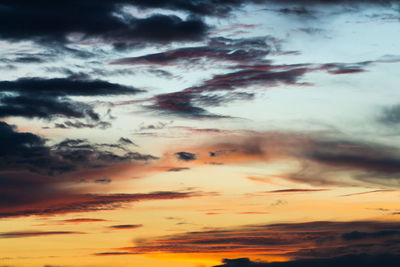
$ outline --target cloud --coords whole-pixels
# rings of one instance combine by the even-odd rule
[[[384,108],[380,115],[378,119],[379,122],[388,126],[395,126],[400,124],[400,105],[392,105],[394,106]]]
[[[81,234],[85,234],[80,232],[59,231],[17,231],[15,232],[6,232],[0,233],[0,238],[17,238],[36,237],[44,236],[59,235],[68,235]]]
[[[281,8],[278,10],[276,11],[278,12],[285,15],[293,15],[305,17],[314,18],[314,12],[310,10],[303,6],[298,6],[296,7],[287,7]]]
[[[119,154],[105,149],[103,144],[90,144],[87,140],[79,139],[67,139],[59,143],[52,146],[46,145],[44,139],[31,133],[19,133],[11,126],[4,122],[0,122],[0,144],[2,148],[0,155],[0,170],[4,172],[5,170],[18,171],[24,170],[28,172],[44,174],[52,176],[52,175],[75,171],[82,169],[90,169],[103,168],[115,164],[127,163],[134,160],[139,161],[145,161],[157,159],[156,157],[149,155],[144,155],[137,152],[127,152],[123,154]],[[107,146],[114,147],[113,144]]]
[[[111,62],[110,64],[134,65],[138,64],[142,65],[145,64],[167,66],[171,65],[180,66],[183,64],[190,64],[203,62],[204,60],[222,62],[224,61],[240,63],[248,63],[254,61],[260,61],[272,51],[279,50],[276,47],[276,40],[271,37],[259,37],[234,39],[222,37],[218,37],[209,39],[207,46],[188,47],[169,50],[164,52],[135,57],[124,58]]]
[[[84,139],[67,139],[53,145],[48,145],[46,140],[39,136],[32,133],[16,131],[15,127],[0,121],[0,144],[2,148],[0,152],[0,217],[60,214],[60,213],[79,212],[116,208],[126,203],[144,200],[182,198],[202,195],[194,192],[155,192],[147,194],[94,194],[86,193],[88,189],[79,188],[78,181],[83,179],[96,182],[107,183],[109,179],[99,179],[98,175],[107,175],[120,172],[128,167],[132,169],[157,158],[153,156],[130,151],[126,149],[122,149],[119,144],[99,144],[91,143]]]
[[[38,78],[21,78],[13,81],[0,81],[0,117],[18,116],[32,118],[53,119],[59,117],[63,117],[80,119],[85,118],[96,123],[79,123],[67,122],[55,126],[59,128],[65,128],[69,127],[80,128],[93,127],[97,126],[102,127],[107,127],[109,123],[100,121],[100,115],[95,112],[92,106],[82,102],[71,100],[70,97],[79,96],[105,96],[128,95],[136,94],[143,91],[133,87],[121,85],[100,80],[86,80],[70,78],[54,78],[50,79]]]
[[[198,118],[227,118],[223,116],[210,113],[208,111],[201,107],[196,106],[196,103],[194,103],[199,97],[199,96],[186,92],[178,92],[172,93],[159,95],[155,96],[154,99],[155,103],[151,105],[146,106],[146,108],[165,114],[170,115],[176,115],[185,117]],[[207,98],[203,98],[204,101]]]
[[[288,204],[289,203],[285,200],[277,199],[279,200],[277,200],[270,204],[271,207],[283,206]]]
[[[369,239],[386,238],[384,237],[396,236],[400,234],[400,231],[396,230],[380,230],[382,231],[372,232],[363,232],[355,231],[347,233],[342,234],[342,238],[345,240],[354,240]]]
[[[17,63],[22,63],[26,64],[33,63],[41,63],[45,62],[42,58],[34,56],[22,56],[15,59],[16,64]]]
[[[216,255],[253,255],[278,256],[286,258],[305,259],[339,257],[350,253],[359,254],[364,253],[372,255],[382,253],[397,253],[399,248],[398,237],[399,225],[395,222],[361,221],[340,222],[324,221],[311,221],[313,222],[272,224],[262,225],[253,225],[227,229],[216,229],[170,235],[152,239],[136,241],[135,246],[122,248],[115,251],[123,251],[140,254],[157,253],[173,254],[178,253],[204,253]],[[361,238],[354,238],[353,231],[359,231]]]
[[[85,123],[77,121],[65,121],[62,123],[56,123],[54,124],[54,128],[65,129],[69,129],[74,128],[78,129],[89,128],[93,128],[106,129],[110,127],[111,127],[111,123],[105,121],[101,121],[92,123]]]
[[[175,168],[171,168],[166,171],[169,172],[180,172],[185,170],[189,170],[191,168],[183,167],[177,167]]]
[[[121,11],[120,7],[133,1],[122,0],[100,1],[91,0],[83,2],[75,0],[66,3],[43,0],[33,3],[27,0],[4,1],[0,13],[0,38],[11,41],[30,40],[48,44],[61,43],[69,43],[68,35],[77,33],[82,34],[82,39],[99,37],[104,40],[120,45],[132,42],[164,43],[174,41],[191,41],[200,39],[206,34],[208,26],[199,19],[191,17],[185,20],[176,16],[157,14],[144,18],[136,18]]]
[[[121,137],[119,140],[119,144],[120,143],[123,145],[130,145],[137,146],[135,143],[128,138]]]
[[[215,267],[307,267],[322,267],[320,266],[329,267],[370,267],[374,266],[387,267],[393,267],[397,266],[400,261],[400,255],[396,254],[383,253],[378,255],[358,254],[352,254],[338,257],[328,258],[321,258],[302,260],[297,260],[285,262],[273,262],[269,263],[265,262],[256,262],[252,261],[247,258],[229,259],[224,259],[223,262],[225,264],[214,266]]]
[[[309,0],[305,1],[287,0],[282,1],[276,0],[203,0],[199,1],[191,0],[177,0],[161,1],[157,0],[147,1],[133,0],[129,2],[140,8],[145,8],[149,9],[154,8],[161,8],[165,9],[185,11],[189,13],[203,16],[226,17],[231,13],[240,9],[246,5],[255,4],[259,7],[270,7],[281,6],[282,8],[295,9],[299,9],[298,13],[302,14],[301,9],[306,7],[318,5],[334,7],[338,4],[351,6],[364,4],[377,5],[387,5],[398,2],[398,0],[385,0],[381,1],[365,0],[357,0],[353,1],[349,0],[342,0],[333,2],[329,0]],[[281,11],[285,14],[288,12]]]
[[[196,160],[196,155],[192,153],[188,152],[179,152],[175,153],[175,154],[177,158],[178,159],[184,161],[191,161]]]
[[[100,80],[85,80],[69,78],[52,78],[48,79],[42,78],[35,77],[31,78],[22,78],[12,81],[0,81],[0,92],[16,93],[16,92],[24,95],[33,96],[40,94],[44,94],[49,97],[83,96],[95,96],[102,95],[106,96],[135,94],[143,91],[133,87],[121,85]]]
[[[140,228],[144,226],[140,224],[134,224],[136,225],[130,224],[126,224],[124,225],[115,225],[108,227],[115,230],[135,229]]]
[[[84,223],[89,223],[102,222],[106,222],[109,220],[94,218],[77,218],[73,219],[69,219],[60,221],[63,223],[79,224]]]
[[[103,184],[110,184],[112,181],[113,180],[107,177],[103,178],[102,178],[94,180],[94,183]]]
[[[260,52],[258,56],[253,57],[251,64],[238,64],[229,66],[229,72],[215,75],[196,86],[189,87],[181,91],[157,95],[146,101],[152,101],[151,105],[145,105],[146,108],[157,111],[178,116],[197,118],[226,118],[226,116],[211,113],[206,110],[207,107],[214,107],[229,103],[236,101],[248,101],[255,98],[257,90],[269,88],[283,85],[288,86],[311,86],[312,84],[301,80],[306,74],[319,71],[323,71],[333,75],[347,75],[360,73],[366,71],[366,67],[374,63],[383,63],[383,61],[369,61],[353,63],[337,63],[315,64],[308,63],[300,64],[296,64],[276,65],[267,60],[263,59],[265,51],[263,55],[257,41],[255,46],[259,46],[254,50]],[[250,52],[243,52],[243,59],[236,59],[239,61],[245,60]],[[164,58],[164,63],[169,61]],[[229,42],[227,49],[229,49]]]
[[[286,132],[225,131],[219,132],[207,132],[213,138],[198,145],[192,146],[188,145],[176,148],[175,151],[170,151],[165,155],[169,155],[178,151],[189,151],[196,156],[196,161],[190,164],[197,165],[209,165],[210,161],[222,164],[244,164],[252,162],[283,162],[292,166],[297,166],[297,170],[283,171],[274,175],[282,178],[315,186],[369,186],[373,185],[387,189],[397,188],[400,184],[400,164],[399,160],[400,150],[394,146],[390,146],[366,140],[355,140],[336,132],[331,133],[305,132]]]
[[[74,213],[79,212],[86,212],[104,210],[111,210],[123,207],[123,205],[134,202],[156,200],[163,200],[178,199],[194,197],[199,197],[207,195],[199,192],[183,192],[163,191],[138,194],[80,194],[58,189],[58,191],[52,193],[48,192],[44,192],[46,195],[34,198],[32,196],[28,196],[30,201],[20,200],[21,203],[15,203],[12,205],[7,204],[7,199],[4,199],[4,196],[0,197],[0,218],[37,215],[46,216],[58,214]]]
[[[266,191],[262,193],[278,193],[276,194],[285,193],[306,193],[315,192],[326,191],[329,189],[282,189],[280,190]]]
[[[344,197],[355,196],[369,194],[378,193],[393,192],[397,190],[383,189],[379,189],[381,190],[374,190],[365,192],[355,193],[343,195],[341,196]]]

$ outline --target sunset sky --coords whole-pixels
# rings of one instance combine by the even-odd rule
[[[400,0],[67,0],[0,0],[0,267],[297,267],[400,266]]]

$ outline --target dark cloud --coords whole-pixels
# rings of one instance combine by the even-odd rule
[[[55,126],[59,128],[88,128],[98,126],[103,128],[108,126],[108,123],[100,121],[100,115],[95,112],[92,106],[82,102],[72,100],[68,97],[79,96],[110,96],[135,94],[143,91],[132,87],[116,84],[100,80],[86,80],[70,78],[55,78],[51,79],[35,78],[23,78],[13,81],[0,81],[0,117],[18,116],[30,118],[37,118],[50,119],[58,117],[78,118],[81,119],[85,118],[92,121],[97,121],[95,123],[66,122]]]
[[[93,144],[84,139],[67,139],[53,145],[48,145],[46,140],[35,134],[17,132],[15,128],[4,122],[0,122],[0,175],[0,217],[32,215],[87,211],[99,209],[108,209],[125,203],[147,199],[163,199],[185,197],[186,193],[158,192],[145,195],[138,194],[124,195],[105,195],[87,194],[83,191],[75,192],[70,187],[71,183],[81,180],[82,176],[87,177],[95,182],[107,183],[109,179],[99,179],[94,177],[108,174],[115,166],[120,169],[130,165],[144,163],[158,158],[153,156],[122,149],[117,144]]]
[[[120,208],[125,204],[142,201],[159,200],[178,199],[203,196],[203,194],[196,192],[179,192],[165,191],[140,194],[107,194],[103,195],[99,194],[78,194],[66,191],[48,192],[42,190],[41,194],[45,193],[46,195],[41,198],[38,197],[30,199],[30,203],[25,198],[21,203],[10,205],[10,203],[4,203],[4,196],[0,197],[0,218],[11,217],[28,216],[35,215],[48,216],[57,214],[61,214],[81,212],[86,212],[104,210],[110,210]],[[28,198],[33,196],[26,195]]]
[[[208,28],[201,20],[194,18],[190,18],[185,21],[176,16],[155,15],[148,18],[140,19],[136,19],[130,24],[133,24],[133,29],[128,32],[129,36],[140,41],[160,42],[183,41],[190,41],[199,40],[204,37],[208,29]]]
[[[148,130],[159,130],[163,129],[169,125],[173,123],[173,121],[168,121],[170,122],[160,122],[152,124],[147,124],[141,123],[140,128],[139,126],[139,131]]]
[[[112,181],[113,180],[107,177],[103,178],[102,178],[94,180],[94,183],[103,184],[110,184]]]
[[[221,150],[213,151],[209,152],[209,156],[212,157],[217,157],[223,155],[225,156],[231,154],[229,153],[233,153],[237,151],[237,149],[233,149],[229,150]]]
[[[35,173],[39,173],[48,175],[52,175],[84,169],[102,168],[115,164],[127,163],[133,160],[145,161],[157,158],[150,155],[143,155],[136,152],[128,152],[121,155],[105,149],[103,144],[91,144],[85,140],[81,139],[67,139],[52,146],[45,145],[45,140],[38,136],[31,133],[22,133],[16,132],[14,128],[4,122],[0,122],[0,145],[2,149],[0,153],[0,171],[11,170],[26,170]]]
[[[217,75],[197,86],[189,87],[182,91],[157,95],[150,100],[154,103],[144,107],[166,114],[198,118],[226,118],[226,116],[209,113],[204,107],[212,107],[235,101],[250,100],[254,98],[254,92],[232,92],[238,89],[244,89],[252,85],[262,84],[265,86],[271,86],[281,82],[283,83],[295,81],[297,74],[293,73],[293,77],[290,79],[291,73],[286,75],[276,70],[272,71],[274,68],[269,61],[263,58],[272,51],[275,52],[280,50],[279,45],[279,41],[271,37],[261,37],[234,39],[219,37],[210,39],[207,46],[180,48],[159,53],[146,55],[138,57],[121,59],[111,63],[114,64],[149,64],[186,66],[186,64],[196,64],[199,66],[206,64],[211,64],[215,61],[231,64],[241,64],[233,68],[244,69],[242,74],[239,72],[229,73],[225,75]],[[255,64],[262,64],[269,65],[269,72],[250,69],[246,66],[251,66],[251,62]],[[243,82],[240,82],[238,77],[234,76],[242,76]],[[298,76],[303,75],[299,73]]]
[[[174,10],[178,10],[187,11],[194,14],[212,16],[226,16],[232,11],[240,7],[244,4],[248,3],[257,2],[257,0],[253,1],[245,0],[210,0],[194,1],[176,0],[164,1],[156,0],[144,1],[134,0],[131,2],[139,7],[144,8],[162,8]]]
[[[319,163],[330,166],[364,170],[366,171],[390,173],[400,173],[400,164],[399,151],[394,147],[390,147],[380,146],[376,144],[361,143],[345,141],[317,141],[308,150],[304,155],[308,158]]]
[[[87,80],[68,78],[57,78],[47,79],[34,77],[32,78],[22,78],[12,81],[0,81],[0,92],[7,93],[17,93],[29,96],[34,96],[43,94],[49,97],[85,96],[97,96],[102,95],[106,96],[135,94],[143,91],[130,86],[126,86],[99,80]]]
[[[15,232],[6,232],[0,233],[0,238],[17,238],[36,237],[42,236],[61,235],[66,235],[81,234],[85,234],[80,232],[60,231],[17,231]]]
[[[128,138],[121,137],[119,140],[119,144],[120,143],[123,145],[131,145],[138,146]]]
[[[68,42],[82,41],[92,38],[96,38],[114,45],[117,49],[122,50],[132,47],[142,47],[144,43],[164,43],[178,41],[193,41],[200,40],[206,36],[209,28],[200,17],[205,16],[211,16],[224,17],[248,4],[258,4],[262,7],[275,9],[282,14],[294,14],[304,16],[310,16],[309,7],[317,5],[337,7],[340,3],[353,6],[360,4],[386,5],[399,2],[397,0],[385,1],[371,1],[360,0],[356,1],[344,0],[333,2],[329,0],[312,0],[300,2],[294,1],[259,0],[207,0],[195,1],[173,0],[165,1],[153,0],[149,1],[127,0],[102,0],[98,1],[92,0],[84,1],[72,0],[67,3],[58,1],[40,0],[33,3],[28,0],[4,0],[0,12],[0,38],[11,41],[31,40],[50,46],[58,45],[68,52],[85,53],[65,46]],[[186,12],[190,15],[185,19],[172,15],[155,14],[144,18],[137,18],[123,11],[122,6],[131,5],[140,8],[158,8]]]
[[[380,122],[388,126],[395,126],[400,124],[400,105],[394,105],[390,107],[384,108],[381,114],[378,119],[379,121]]]
[[[296,30],[312,35],[322,33],[325,31],[321,28],[307,27],[304,28],[299,28]]]
[[[365,253],[369,254],[390,253],[398,253],[399,248],[398,237],[399,225],[395,222],[357,221],[348,222],[315,221],[302,223],[291,223],[245,226],[232,229],[217,229],[169,235],[154,239],[136,241],[135,247],[121,248],[121,250],[139,254],[156,253],[199,253],[252,255],[257,254],[295,258],[303,258],[307,259],[342,256],[351,253],[358,254]],[[365,232],[368,238],[342,238],[355,231]]]
[[[315,18],[315,12],[303,6],[297,6],[293,7],[289,7],[281,8],[275,11],[285,15],[294,15],[304,17]]]
[[[135,229],[143,227],[143,225],[139,224],[134,224],[136,225],[130,224],[126,224],[124,225],[114,225],[109,227],[109,228],[117,230],[134,229]]]
[[[55,123],[54,126],[55,128],[64,129],[69,129],[73,128],[77,129],[92,128],[106,129],[110,127],[111,127],[111,123],[104,121],[95,122],[91,123],[87,123],[76,121],[66,121],[62,123]]]
[[[25,63],[23,64],[30,63],[42,63],[46,61],[42,59],[42,58],[34,56],[22,56],[24,57],[19,57],[15,59],[15,62],[18,63]]]
[[[304,193],[317,192],[326,191],[329,189],[281,189],[283,190],[279,190],[267,191],[263,193],[278,193],[276,194],[283,193]]]
[[[171,168],[166,171],[169,172],[178,172],[186,170],[188,170],[191,168],[183,167],[178,167],[176,168]]]
[[[273,262],[269,263],[265,262],[256,262],[252,261],[247,258],[229,259],[224,259],[223,262],[225,264],[214,266],[215,267],[323,267],[321,266],[328,267],[373,267],[377,266],[384,267],[396,267],[400,261],[400,255],[396,254],[380,254],[376,255],[360,254],[356,255],[347,255],[338,257],[330,258],[321,258],[302,260],[297,260],[285,262]]]
[[[175,115],[184,117],[197,118],[226,118],[226,116],[219,115],[210,113],[205,109],[196,105],[196,99],[202,98],[204,103],[205,98],[198,94],[192,94],[191,92],[183,91],[184,92],[179,92],[159,95],[155,96],[154,99],[155,103],[146,107],[149,109],[154,110],[161,113],[169,115]],[[227,98],[224,99],[227,100]]]
[[[363,232],[355,231],[347,233],[342,234],[342,238],[345,240],[351,240],[370,239],[384,238],[387,237],[396,236],[400,235],[400,231],[396,230],[381,230],[383,231],[371,232]]]
[[[220,37],[210,39],[207,46],[192,47],[180,48],[163,52],[136,57],[126,58],[121,59],[111,62],[111,64],[140,64],[163,65],[179,65],[191,63],[195,63],[200,64],[200,61],[209,60],[238,62],[241,63],[251,62],[255,60],[259,61],[261,60],[272,51],[276,51],[277,50],[275,42],[278,42],[271,37],[261,37],[249,38],[233,39]]]
[[[184,161],[191,161],[196,160],[196,154],[195,154],[188,152],[179,152],[175,153],[175,154],[177,158],[178,159]]]
[[[282,177],[299,182],[320,186],[344,186],[366,184],[373,184],[392,189],[399,186],[400,170],[400,151],[397,147],[361,140],[353,140],[339,134],[334,137],[330,135],[306,133],[284,132],[260,132],[243,131],[218,136],[218,134],[213,135],[213,141],[200,147],[186,147],[184,148],[198,154],[208,151],[213,152],[208,156],[215,157],[215,151],[222,151],[231,152],[220,154],[218,160],[222,163],[255,162],[253,161],[268,162],[286,160],[292,160],[298,162],[301,166],[296,172],[280,174]],[[204,163],[209,162],[209,158],[199,156],[199,160]]]
[[[377,1],[371,0],[341,0],[337,1],[327,0],[308,0],[304,1],[290,0],[282,0],[284,1],[276,0],[202,0],[198,1],[194,0],[170,0],[166,1],[158,0],[143,1],[137,0],[132,0],[129,2],[141,8],[160,8],[185,11],[190,13],[205,16],[211,16],[224,17],[248,4],[256,4],[260,7],[270,7],[281,6],[284,14],[291,14],[296,11],[290,12],[285,12],[284,8],[298,10],[295,14],[299,13],[301,16],[304,12],[301,10],[307,7],[317,5],[334,7],[337,5],[346,5],[355,6],[363,4],[380,5],[387,5],[398,2],[398,0],[381,0]]]
[[[175,115],[197,118],[226,118],[225,116],[210,113],[204,108],[218,106],[236,101],[251,100],[255,97],[254,89],[257,88],[263,89],[282,85],[291,86],[309,86],[313,84],[300,81],[308,73],[319,71],[324,71],[332,75],[339,75],[360,73],[365,71],[365,67],[376,62],[369,61],[350,64],[352,63],[302,64],[276,65],[258,56],[258,60],[256,60],[251,64],[239,64],[228,67],[233,71],[223,74],[216,75],[197,86],[190,87],[178,92],[157,95],[151,99],[154,103],[146,107],[150,109],[159,111]],[[243,92],[244,89],[251,92]]]
[[[121,5],[134,2],[127,0],[96,1],[92,0],[82,2],[77,0],[69,1],[68,3],[43,0],[33,2],[26,0],[13,1],[7,0],[2,2],[2,7],[0,11],[0,38],[13,41],[26,40],[33,40],[49,44],[68,42],[67,34],[78,33],[83,34],[82,38],[100,37],[106,41],[122,43],[137,42],[154,42],[189,41],[201,39],[206,34],[208,27],[199,19],[191,17],[185,20],[175,16],[158,14],[145,18],[136,18],[126,14],[121,14],[120,9]],[[119,11],[121,16],[115,16]]]
[[[64,117],[81,119],[85,118],[96,121],[100,119],[99,115],[95,112],[91,106],[82,102],[75,101],[68,99],[55,98],[51,97],[47,98],[39,95],[38,97],[22,96],[0,96],[0,118],[15,116],[21,117],[32,118],[52,119],[58,117]],[[61,124],[56,126],[63,128],[74,126],[82,127],[86,124],[72,124],[68,123],[63,125]],[[87,124],[92,126],[95,124]]]

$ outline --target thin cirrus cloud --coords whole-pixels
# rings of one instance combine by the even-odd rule
[[[279,190],[275,190],[262,192],[265,193],[283,194],[286,193],[304,193],[317,192],[326,191],[329,189],[283,189]]]
[[[109,226],[110,229],[117,230],[122,230],[137,229],[143,227],[143,225],[141,224],[126,224],[122,225],[115,225]]]
[[[70,219],[62,220],[61,223],[72,224],[90,223],[104,222],[108,222],[108,220],[95,218],[73,218],[75,219]]]
[[[86,234],[81,232],[60,231],[17,231],[15,232],[6,232],[0,233],[0,238],[17,238],[36,237],[46,236],[63,235],[67,235]]]
[[[276,65],[263,58],[263,56],[257,56],[258,60],[254,60],[253,64],[239,64],[228,67],[233,71],[222,74],[218,74],[196,86],[189,87],[181,91],[157,95],[148,100],[154,103],[144,106],[148,109],[171,115],[195,118],[228,118],[225,116],[208,112],[205,108],[219,106],[236,101],[245,101],[253,100],[257,91],[253,88],[269,88],[282,85],[291,86],[312,86],[312,83],[301,80],[309,73],[323,71],[331,75],[345,75],[362,73],[366,71],[366,67],[376,63],[391,63],[392,61],[384,61],[378,60],[353,63],[299,64]],[[245,58],[247,53],[252,53],[248,51],[243,53]]]
[[[0,198],[0,217],[4,218],[36,215],[45,216],[60,214],[86,212],[90,212],[102,210],[111,210],[123,207],[124,204],[143,201],[158,200],[164,200],[179,199],[195,197],[210,196],[208,193],[196,192],[181,192],[165,191],[135,194],[79,194],[58,189],[55,193],[51,194],[43,191],[41,196],[35,195],[28,195],[21,199],[17,200],[21,203],[16,203],[12,205],[8,205],[8,199],[6,199],[11,197],[7,195]],[[29,199],[29,202],[25,202]]]

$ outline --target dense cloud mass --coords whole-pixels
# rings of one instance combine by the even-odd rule
[[[75,192],[68,188],[67,184],[76,183],[90,175],[90,171],[104,173],[109,169],[135,163],[146,162],[158,159],[153,156],[130,151],[117,144],[101,144],[91,143],[83,139],[67,139],[53,145],[48,145],[46,140],[35,134],[16,131],[15,127],[0,121],[0,144],[2,148],[0,152],[0,182],[1,186],[0,207],[0,217],[38,215],[88,211],[102,209],[109,209],[117,207],[124,203],[154,199],[169,199],[187,197],[198,195],[197,193],[177,192],[157,192],[146,194],[90,194],[83,192]],[[112,180],[107,178],[93,178],[93,183],[108,184]]]
[[[0,117],[21,116],[19,117],[51,119],[58,117],[63,117],[80,119],[85,118],[91,121],[97,122],[97,124],[81,124],[67,123],[63,125],[57,125],[58,128],[63,128],[70,127],[79,128],[86,127],[91,128],[96,126],[107,127],[106,122],[101,122],[99,114],[94,111],[93,107],[85,103],[70,99],[70,97],[79,96],[105,96],[128,95],[136,94],[142,91],[133,87],[116,84],[100,80],[85,80],[69,78],[55,78],[51,79],[37,78],[21,78],[14,81],[0,81]]]
[[[207,34],[208,26],[200,19],[192,16],[186,19],[171,15],[156,14],[145,18],[136,18],[129,14],[124,14],[120,7],[128,5],[140,8],[159,8],[185,11],[192,15],[203,16],[215,16],[224,17],[246,4],[258,4],[266,8],[280,6],[282,10],[291,10],[292,6],[308,7],[314,5],[363,4],[386,5],[399,2],[394,0],[380,1],[352,1],[346,0],[333,2],[326,0],[294,1],[254,0],[213,0],[191,1],[176,0],[164,1],[146,1],[128,0],[96,1],[92,0],[86,1],[59,1],[41,0],[33,2],[26,0],[7,0],[2,2],[2,7],[0,11],[0,37],[9,41],[32,40],[49,44],[56,42],[68,42],[67,35],[73,33],[83,34],[83,38],[99,37],[121,46],[125,43],[136,42],[155,42],[188,41],[199,40]]]
[[[295,266],[313,266],[319,262],[319,264],[332,262],[332,258],[344,259],[343,263],[350,259],[345,255],[366,253],[370,255],[389,253],[397,254],[399,252],[398,235],[399,226],[397,223],[370,221],[336,222],[328,221],[313,221],[302,223],[290,223],[244,226],[240,228],[228,229],[221,228],[164,236],[157,239],[141,240],[136,242],[135,246],[122,248],[121,251],[144,254],[157,252],[164,253],[207,253],[214,254],[235,253],[235,255],[247,255],[258,254],[289,257],[299,259],[281,266],[292,266],[291,264],[304,264]],[[228,266],[243,266],[239,264],[254,264],[246,259],[226,261],[226,264],[235,262],[239,265],[225,265]],[[351,266],[369,266],[361,258],[355,257],[353,263],[358,262],[362,265],[348,265]],[[338,267],[347,265],[322,265]],[[378,262],[385,263],[380,257]],[[333,260],[333,263],[339,264]]]
[[[125,0],[111,1],[55,1],[42,0],[33,2],[24,0],[16,1],[3,1],[0,11],[0,38],[12,41],[27,40],[34,40],[43,43],[50,44],[54,42],[68,43],[67,35],[74,33],[83,34],[83,38],[90,38],[99,37],[106,41],[108,40],[113,43],[146,42],[154,43],[161,42],[198,40],[204,36],[208,27],[201,20],[194,18],[182,19],[176,16],[158,14],[145,18],[136,18],[127,14],[123,19],[112,13],[119,11],[117,7],[130,2]]]
[[[116,153],[111,150],[104,149],[104,145],[100,144],[90,144],[87,140],[79,139],[67,139],[59,143],[52,146],[46,145],[44,139],[32,133],[20,133],[15,131],[13,127],[4,122],[0,122],[0,142],[2,149],[0,155],[1,159],[0,168],[2,171],[9,170],[16,170],[20,169],[43,174],[52,175],[84,169],[103,168],[113,164],[119,164],[128,162],[134,160],[144,161],[157,159],[150,155],[145,155],[135,152],[128,152],[121,155]]]
[[[192,161],[196,159],[196,155],[192,153],[188,152],[177,152],[176,155],[179,160],[186,161]]]
[[[224,265],[213,266],[216,267],[322,267],[320,266],[329,267],[373,267],[377,266],[386,267],[396,267],[400,261],[400,255],[396,254],[381,254],[375,255],[360,254],[356,255],[348,255],[339,257],[331,258],[321,258],[306,260],[299,260],[284,262],[273,262],[269,263],[257,262],[252,261],[247,258],[231,259],[223,259]]]

